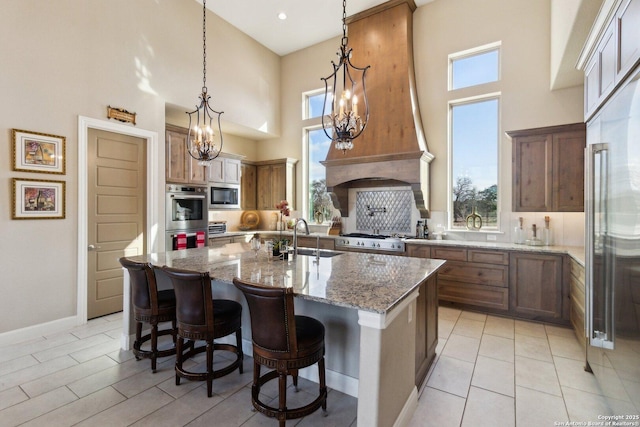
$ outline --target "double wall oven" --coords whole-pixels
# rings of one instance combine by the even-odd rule
[[[166,223],[166,250],[174,250],[185,247],[190,248],[196,247],[200,244],[208,245],[208,199],[207,194],[208,190],[206,186],[197,186],[185,184],[167,184],[165,209]]]

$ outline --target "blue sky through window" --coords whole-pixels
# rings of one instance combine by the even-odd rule
[[[496,49],[469,56],[462,57],[458,59],[453,58],[451,62],[452,72],[452,90],[463,88],[496,81],[499,79],[499,50]]]
[[[477,102],[457,105],[452,106],[453,184],[455,185],[457,178],[466,176],[470,178],[479,192],[497,183],[498,137],[498,99],[490,99]]]

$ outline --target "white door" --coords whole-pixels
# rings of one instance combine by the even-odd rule
[[[120,311],[123,307],[122,285],[123,273],[118,259],[123,256],[132,256],[145,253],[146,172],[145,167],[146,155],[145,151],[146,139],[93,129],[89,129],[87,152],[88,169],[87,208],[87,235],[88,239],[87,256],[88,273],[87,309],[88,319]]]

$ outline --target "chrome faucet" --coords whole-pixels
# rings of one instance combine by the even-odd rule
[[[310,235],[308,225],[305,219],[303,218],[298,218],[295,223],[293,229],[293,257],[296,258],[297,256],[297,230],[299,222],[301,222],[305,225],[306,235]]]

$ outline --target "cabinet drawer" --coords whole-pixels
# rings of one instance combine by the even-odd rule
[[[438,296],[440,300],[448,301],[491,308],[503,310],[508,310],[508,305],[509,297],[507,288],[462,283],[446,280],[442,280],[439,276],[438,281]]]
[[[571,275],[575,277],[582,285],[583,292],[584,292],[585,276],[585,268],[572,258],[570,258],[570,271]]]
[[[315,237],[303,237],[298,234],[298,247],[314,248],[315,249],[318,242]],[[319,241],[319,249],[327,249],[331,250],[335,249],[334,239],[328,238],[321,238]]]
[[[413,245],[409,244],[411,245],[407,245],[407,256],[411,257],[424,258],[431,258],[431,247],[424,245]]]
[[[508,252],[493,251],[475,250],[468,250],[468,261],[472,262],[503,265],[508,265],[509,261],[509,256]]]
[[[431,257],[437,259],[441,259],[455,261],[467,261],[467,249],[450,248],[438,247],[432,247],[431,250]]]
[[[508,287],[508,267],[488,264],[452,262],[448,262],[438,271],[438,277],[447,280],[451,280],[468,284],[486,285],[500,287]]]

